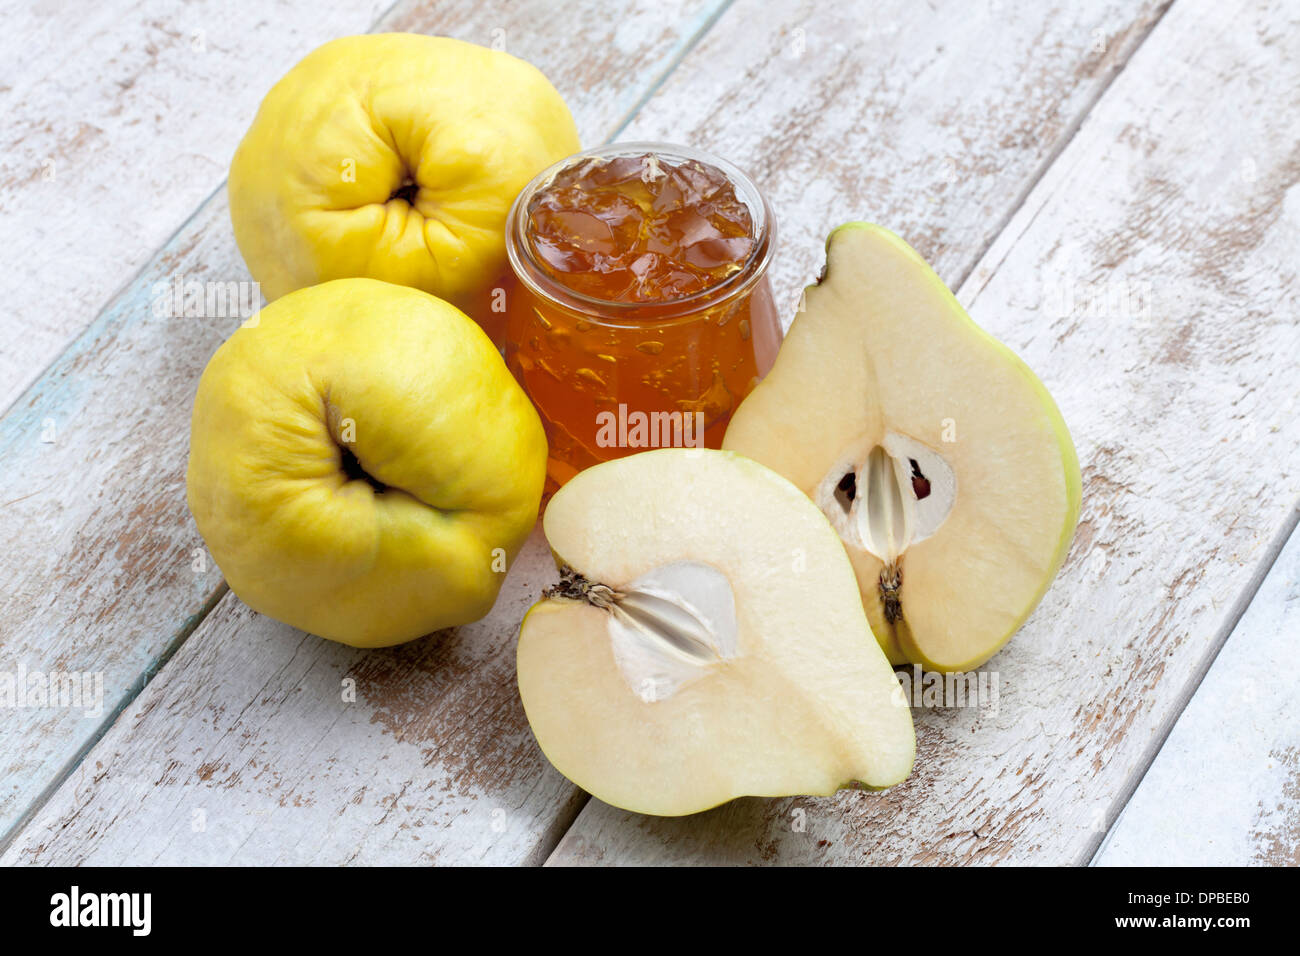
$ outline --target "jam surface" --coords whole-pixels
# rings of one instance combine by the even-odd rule
[[[588,297],[613,302],[667,302],[710,289],[743,269],[755,246],[752,214],[722,170],[695,160],[672,161],[652,154],[635,156],[587,159],[565,169],[533,197],[528,207],[529,233],[540,268],[568,289]]]

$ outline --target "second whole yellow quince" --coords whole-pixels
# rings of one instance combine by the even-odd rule
[[[386,646],[480,618],[491,608],[510,562],[535,524],[544,479],[547,444],[538,415],[483,331],[451,305],[417,290],[366,279],[345,279],[297,291],[274,302],[221,345],[202,375],[194,405],[187,484],[188,502],[199,531],[233,591],[252,608],[306,631],[354,646]]]

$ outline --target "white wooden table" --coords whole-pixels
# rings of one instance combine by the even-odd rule
[[[11,10],[0,38],[0,249],[6,250],[0,379],[0,674],[100,674],[103,712],[59,705],[0,708],[0,861],[11,864],[286,863],[1300,863],[1300,536],[1294,536],[1300,479],[1300,7],[1287,0],[952,0],[817,4],[804,0],[308,2],[123,0],[71,18],[49,3]],[[773,281],[786,308],[819,265],[824,234],[843,220],[866,217],[895,229],[928,256],[979,322],[1023,355],[1055,394],[1077,443],[1084,479],[1082,522],[1062,574],[1020,635],[988,665],[1001,676],[998,710],[917,709],[918,761],[911,780],[883,794],[845,792],[833,799],[741,800],[690,819],[640,818],[593,801],[549,768],[528,731],[512,677],[517,622],[554,570],[536,534],[487,620],[390,651],[356,652],[252,614],[225,589],[184,507],[189,408],[200,369],[239,319],[157,319],[149,309],[156,281],[247,279],[229,227],[223,180],[232,151],[268,86],[308,50],[336,35],[382,29],[440,33],[500,46],[541,66],[571,103],[586,145],[617,137],[697,144],[733,159],[770,191],[782,232]]]

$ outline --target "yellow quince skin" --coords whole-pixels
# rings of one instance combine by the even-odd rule
[[[361,647],[392,645],[482,617],[492,606],[508,566],[536,522],[548,448],[538,415],[484,332],[455,307],[417,290],[368,279],[344,279],[289,293],[265,308],[218,349],[200,379],[193,413],[187,485],[188,503],[205,543],[235,594],[255,610],[322,637]]]
[[[492,290],[507,272],[504,236],[506,216],[516,195],[536,173],[580,148],[574,121],[559,93],[537,68],[511,55],[452,38],[397,33],[343,37],[317,48],[288,72],[268,93],[233,159],[228,183],[231,217],[237,243],[252,275],[269,301],[306,286],[338,278],[368,277],[420,289],[444,299],[490,326],[493,316],[483,311]]]

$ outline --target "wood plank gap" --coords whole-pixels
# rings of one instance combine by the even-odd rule
[[[1197,673],[1184,686],[1181,696],[1153,735],[1130,778],[1118,793],[1106,830],[1098,834],[1090,847],[1086,847],[1076,864],[1093,866],[1114,833],[1125,808],[1133,797],[1187,707],[1195,695],[1292,536],[1300,524],[1300,500],[1292,510],[1290,518],[1270,543],[1247,586],[1239,593],[1223,625],[1206,654]]]
[[[716,10],[706,18],[699,28],[686,41],[661,73],[653,80],[644,93],[618,122],[610,135],[606,138],[605,142],[614,142],[635,119],[648,102],[655,96],[670,76],[713,28],[721,17],[731,8],[736,0],[725,0]]]
[[[227,179],[223,178],[211,192],[203,197],[176,227],[142,262],[139,268],[108,295],[88,326],[87,330],[93,328],[107,311],[122,297],[151,269],[157,258],[177,240],[191,225],[204,208],[227,187]],[[0,409],[0,418],[19,405],[42,381],[48,372],[61,362],[69,351],[73,349],[82,335],[75,335],[64,349],[54,354],[49,361],[25,388]],[[372,32],[385,21],[404,0],[394,0],[370,25],[367,32]],[[5,843],[0,839],[0,853]]]
[[[48,376],[74,351],[81,340],[92,335],[106,315],[154,267],[158,256],[164,253],[189,227],[206,206],[226,188],[227,180],[223,178],[219,184],[199,202],[177,227],[131,275],[108,296],[91,321],[82,332],[72,337],[61,351],[55,353],[50,360],[23,390],[7,405],[0,407],[0,418],[4,417],[27,401],[30,396],[45,385]]]
[[[543,867],[577,820],[581,812],[592,799],[590,794],[574,785],[572,796],[555,818],[545,835],[538,843],[536,847],[519,865],[527,867]]]
[[[280,4],[260,17],[252,0],[198,0],[181,8],[172,0],[140,0],[114,16],[97,15],[61,25],[57,16],[37,5],[16,17],[4,42],[7,68],[0,89],[9,123],[0,175],[0,234],[11,247],[24,249],[23,270],[8,277],[7,302],[23,332],[0,357],[0,412],[13,406],[31,383],[120,291],[124,280],[143,266],[223,177],[244,124],[267,88],[300,57],[327,40],[373,29],[380,11],[389,16],[395,0],[332,0],[317,5]],[[83,223],[76,219],[78,209],[97,212]]]
[[[1130,32],[1121,46],[1115,62],[1104,81],[1095,91],[1065,130],[1059,141],[1033,172],[993,231],[958,275],[951,287],[955,291],[964,285],[994,245],[1019,213],[1039,183],[1064,152],[1094,109],[1127,67],[1132,58],[1151,35],[1174,4],[1175,0],[1167,0],[1154,14],[1148,23],[1138,25],[1139,29]]]
[[[134,701],[196,630],[230,588],[223,579],[200,610],[186,619],[160,654],[142,673],[139,679],[127,689],[78,751],[72,755],[25,810],[4,833],[0,833],[0,856],[4,853],[33,817],[40,811],[59,788],[78,768],[85,758],[111,728],[120,716]]]

